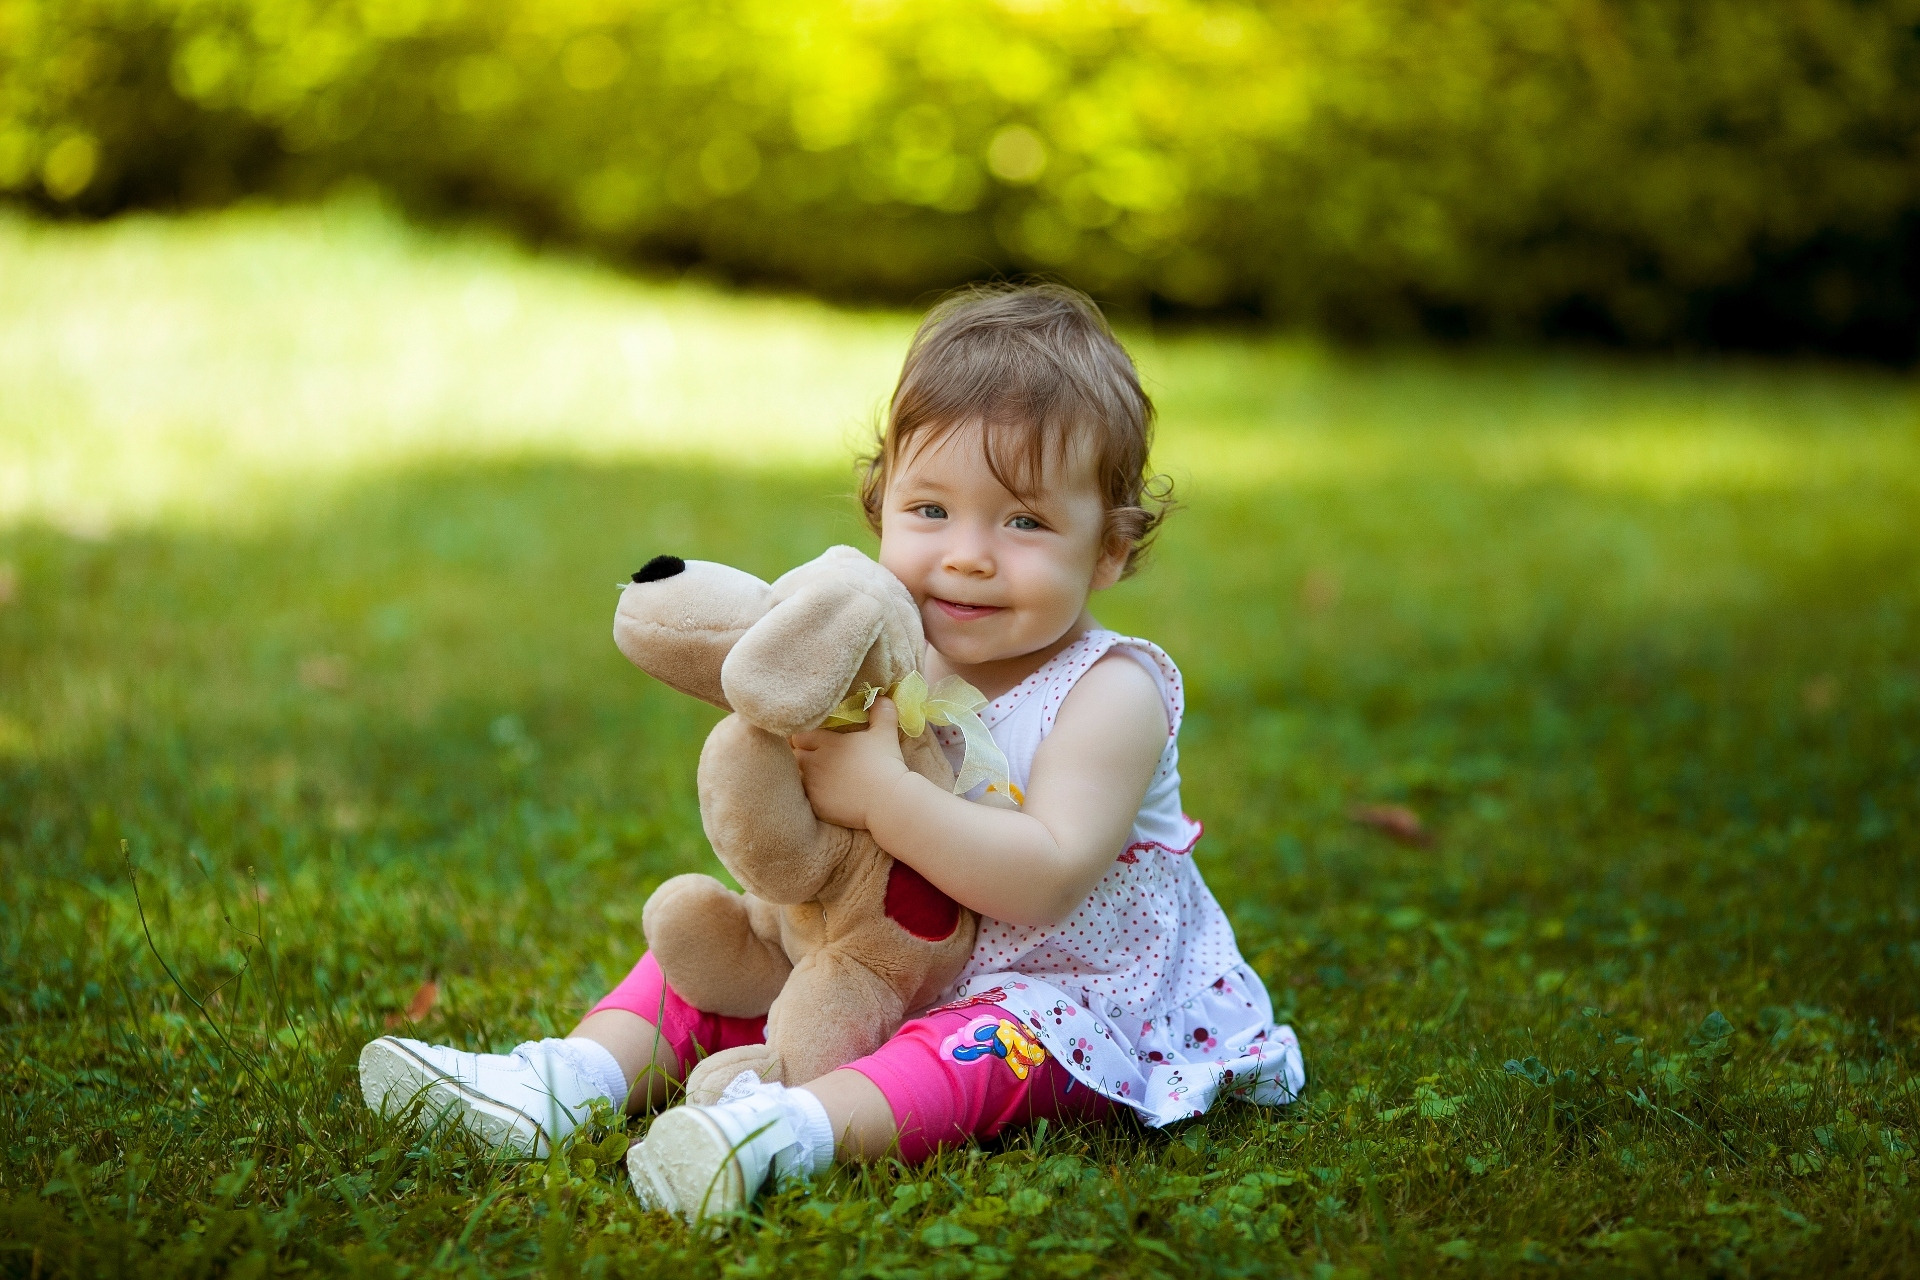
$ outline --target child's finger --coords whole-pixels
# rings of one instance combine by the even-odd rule
[[[869,712],[868,728],[883,728],[890,731],[897,730],[899,719],[897,707],[890,698],[882,696],[875,701]]]
[[[816,729],[793,734],[789,739],[790,745],[794,750],[805,751],[817,750],[829,740],[830,730]]]

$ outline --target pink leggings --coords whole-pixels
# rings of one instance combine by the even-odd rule
[[[900,1158],[916,1164],[939,1148],[996,1136],[1006,1125],[1048,1118],[1107,1116],[1116,1104],[1078,1082],[1026,1033],[1017,1019],[1000,1006],[963,1000],[911,1020],[873,1054],[847,1065],[873,1082],[889,1103],[900,1132]],[[589,1012],[620,1008],[653,1024],[675,1053],[683,1075],[703,1055],[765,1040],[765,1018],[726,1017],[697,1010],[672,991],[650,953],[643,955],[628,976]]]

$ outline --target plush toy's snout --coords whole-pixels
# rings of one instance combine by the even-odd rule
[[[624,585],[614,627],[617,646],[633,663],[674,688],[743,715],[763,729],[784,736],[815,726],[851,688],[863,681],[885,689],[918,664],[924,642],[912,598],[890,573],[854,548],[835,547],[770,584],[731,566],[669,555],[654,556]]]
[[[755,576],[722,564],[659,554],[647,562],[623,588],[615,619],[614,640],[623,654],[643,670],[678,690],[731,710],[720,681],[721,665],[741,636],[767,613],[772,603],[771,587]]]

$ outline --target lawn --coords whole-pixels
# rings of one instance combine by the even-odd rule
[[[609,1129],[545,1163],[512,1163],[389,1128],[362,1109],[353,1070],[360,1044],[394,1026],[478,1048],[561,1032],[636,956],[641,902],[666,875],[716,868],[697,824],[693,763],[714,713],[639,676],[609,643],[615,583],[657,551],[724,560],[770,576],[840,539],[870,546],[850,499],[849,452],[886,393],[912,318],[621,276],[346,206],[64,228],[0,220],[0,1009],[0,1267],[7,1274],[1151,1275],[1914,1272],[1920,1259],[1920,386],[1868,370],[1518,354],[1348,353],[1254,336],[1129,333],[1165,414],[1160,455],[1185,500],[1151,566],[1099,603],[1104,621],[1164,643],[1188,673],[1187,808],[1209,824],[1197,858],[1308,1054],[1309,1090],[1286,1111],[1231,1105],[1172,1132],[1050,1128],[914,1169],[875,1165],[775,1198],[713,1242],[635,1206]],[[1401,843],[1351,817],[1363,804],[1410,807],[1432,841]]]

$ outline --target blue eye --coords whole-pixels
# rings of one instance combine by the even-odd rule
[[[1018,530],[1027,531],[1035,531],[1043,527],[1037,519],[1029,515],[1018,515],[1009,521],[1010,526]]]
[[[947,513],[943,507],[937,504],[926,503],[914,508],[914,513],[928,519],[946,519]]]

